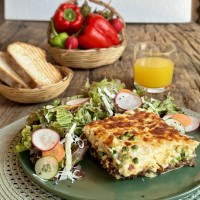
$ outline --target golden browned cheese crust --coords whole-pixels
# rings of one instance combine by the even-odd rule
[[[157,114],[140,109],[134,111],[130,110],[120,115],[109,117],[103,120],[93,122],[85,126],[84,131],[87,138],[90,143],[92,148],[98,152],[103,152],[108,157],[112,158],[113,162],[120,174],[126,177],[138,174],[145,170],[149,172],[144,176],[151,176],[150,173],[157,173],[161,168],[164,169],[171,165],[172,167],[182,160],[192,160],[195,156],[195,148],[200,144],[196,141],[191,139],[187,136],[183,135],[174,128],[166,124]]]

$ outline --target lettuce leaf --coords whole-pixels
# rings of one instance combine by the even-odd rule
[[[61,99],[54,99],[54,100],[51,104],[51,105],[56,106],[57,106],[61,103]]]
[[[108,108],[107,107],[102,97],[102,93],[106,98],[106,102],[107,101],[109,105],[109,109],[113,110],[114,108],[114,98],[112,98],[107,94],[109,91],[109,94],[114,95],[116,95],[117,94],[119,90],[123,89],[125,87],[124,83],[120,83],[122,82],[114,78],[112,81],[108,81],[106,78],[99,82],[92,82],[91,86],[89,83],[89,80],[86,81],[85,85],[82,90],[84,94],[87,94],[92,100],[92,105],[93,107],[97,107],[103,112],[99,112],[103,115],[99,118],[101,118],[105,116],[109,116]],[[105,90],[105,88],[107,92],[108,91],[106,94]],[[101,92],[101,93],[99,92],[100,90]]]
[[[166,99],[164,101],[160,101],[155,99],[146,97],[142,97],[143,103],[141,107],[149,111],[154,112],[158,114],[162,117],[167,114],[172,114],[181,113],[181,109],[175,104],[174,103],[174,98],[169,95],[171,94],[168,94]]]
[[[86,152],[89,147],[90,146],[88,146],[86,141],[84,141],[84,146],[85,147],[81,148],[77,145],[76,146],[73,150],[72,153],[72,164],[73,166],[82,160]]]
[[[86,124],[92,122],[92,116],[90,112],[88,110],[86,106],[84,106],[79,109],[78,110],[75,114],[73,121],[78,123],[79,124],[85,125]]]
[[[51,121],[47,127],[51,129],[56,131],[57,132],[62,136],[60,137],[64,137],[65,135],[65,129],[57,122]]]
[[[73,116],[70,111],[64,108],[62,108],[56,111],[56,122],[57,122],[63,127],[68,127],[71,122],[72,122]]]
[[[31,125],[39,124],[45,126],[45,120],[46,122],[45,117],[45,109],[39,109],[37,112],[33,113],[31,113],[27,119],[27,120],[28,125],[32,126]]]
[[[61,139],[65,134],[71,128],[74,123],[78,124],[75,129],[75,134],[80,135],[84,126],[89,123],[95,120],[105,119],[104,118],[110,115],[108,111],[108,107],[106,106],[105,99],[106,97],[106,101],[109,105],[109,109],[114,110],[115,105],[114,102],[114,97],[119,90],[123,89],[126,86],[118,80],[114,80],[108,81],[106,78],[99,82],[93,82],[90,84],[88,79],[83,89],[83,95],[78,95],[61,99],[55,99],[51,105],[44,106],[43,108],[34,113],[30,114],[27,120],[29,126],[26,127],[22,133],[22,139],[16,147],[16,151],[20,152],[21,151],[30,150],[32,147],[31,140],[31,136],[32,132],[40,128],[50,128],[58,132],[61,136]],[[72,100],[78,98],[82,98],[84,97],[90,97],[90,100],[84,103],[77,108],[70,110],[65,109],[67,101]]]
[[[17,142],[19,143],[15,146],[15,151],[18,152],[20,152],[32,149],[33,145],[32,147],[31,137],[32,133],[31,126],[26,126],[21,132],[22,137],[21,142]]]

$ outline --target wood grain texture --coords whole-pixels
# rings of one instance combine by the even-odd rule
[[[60,97],[64,97],[78,94],[87,77],[92,81],[99,81],[105,77],[109,79],[114,78],[120,79],[126,83],[127,88],[132,89],[134,88],[133,83],[133,50],[136,43],[144,41],[161,41],[167,43],[174,43],[177,48],[177,52],[173,82],[172,86],[170,90],[171,94],[175,99],[175,103],[180,106],[188,108],[195,111],[200,112],[200,33],[200,25],[193,23],[191,24],[169,24],[163,25],[147,24],[131,24],[127,25],[126,36],[128,43],[128,45],[124,52],[118,61],[112,64],[95,69],[85,70],[73,69],[74,73],[74,77],[69,87]],[[26,42],[40,47],[47,50],[46,31],[49,23],[41,22],[37,22],[5,21],[0,27],[0,50],[6,50],[7,45],[16,41]],[[38,104],[25,105],[12,102],[6,99],[0,94],[0,128],[26,115],[32,111],[34,111],[51,102],[49,102]],[[153,97],[163,100],[168,92],[168,91],[163,93],[150,95]],[[48,51],[47,56],[48,61],[54,62]]]
[[[4,0],[0,0],[0,26],[4,21]]]
[[[197,0],[197,2],[196,9],[195,9],[197,14],[196,15],[196,21],[199,25],[200,23],[200,0]]]
[[[192,21],[195,21],[193,22],[197,21],[197,20],[199,16],[198,17],[198,12],[197,12],[199,4],[199,0],[192,0],[192,14],[191,12],[192,17]]]

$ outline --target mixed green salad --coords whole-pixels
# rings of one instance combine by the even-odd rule
[[[119,80],[108,81],[107,79],[101,81],[90,84],[88,79],[82,89],[81,95],[69,97],[62,99],[55,99],[51,105],[44,106],[43,108],[34,113],[31,113],[28,118],[26,127],[21,132],[22,138],[16,146],[15,149],[16,152],[30,151],[30,161],[34,164],[36,174],[42,179],[59,181],[65,179],[71,179],[73,181],[77,179],[81,179],[84,175],[80,165],[78,164],[83,158],[88,148],[87,142],[82,132],[84,126],[89,123],[96,120],[100,120],[118,113],[122,113],[129,109],[134,109],[138,107],[154,112],[161,116],[171,113],[179,113],[182,111],[173,103],[173,99],[169,94],[164,101],[161,101],[144,96],[144,91],[140,88],[134,92],[124,89],[126,85]]]

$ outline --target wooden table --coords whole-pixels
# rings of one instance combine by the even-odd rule
[[[171,94],[175,99],[175,103],[180,106],[188,108],[195,111],[200,112],[200,33],[200,25],[193,23],[191,24],[162,24],[158,25],[150,24],[131,24],[127,25],[126,34],[128,45],[120,59],[113,64],[90,70],[74,70],[74,77],[69,87],[60,97],[64,97],[78,94],[87,77],[92,81],[99,81],[105,77],[109,79],[114,78],[121,79],[129,89],[133,89],[133,49],[135,44],[142,41],[160,41],[168,43],[174,43],[177,48],[176,64],[172,86],[170,90]],[[29,43],[40,47],[47,50],[46,30],[47,30],[48,23],[44,22],[34,22],[8,21],[0,20],[0,50],[6,50],[7,45],[13,42],[17,41]],[[26,115],[32,111],[34,111],[43,106],[50,103],[50,101],[45,103],[25,105],[9,101],[0,94],[0,128]],[[168,92],[152,95],[153,97],[163,100]],[[54,62],[48,52],[48,60]]]

